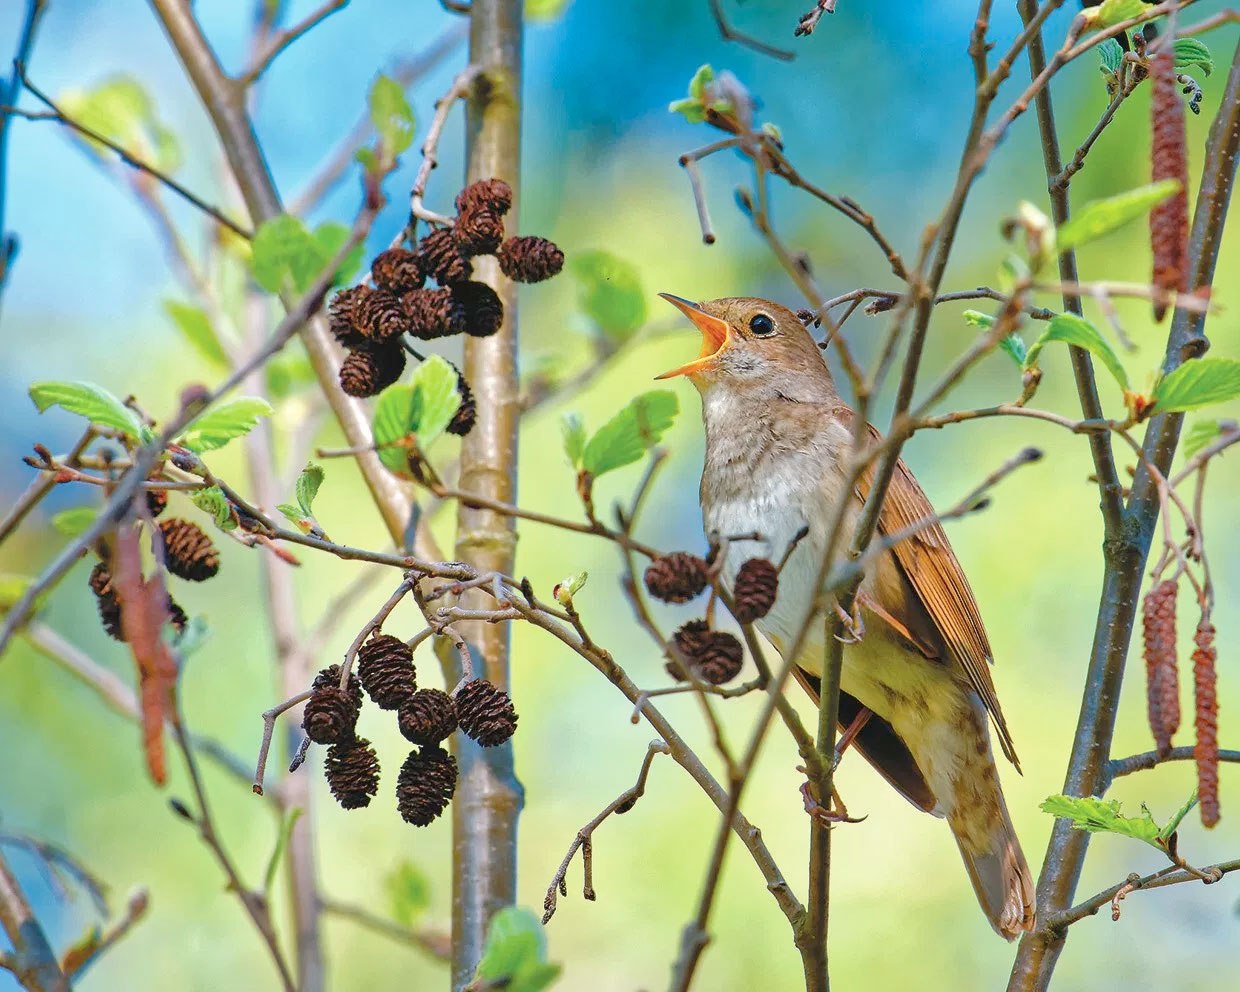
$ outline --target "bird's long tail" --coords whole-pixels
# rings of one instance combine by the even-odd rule
[[[978,808],[959,807],[947,816],[980,905],[995,931],[1009,941],[1034,928],[1036,906],[1034,882],[1014,829],[1001,792],[997,787]]]

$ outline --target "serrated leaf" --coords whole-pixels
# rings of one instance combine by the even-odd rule
[[[165,310],[185,339],[203,358],[216,367],[227,368],[229,364],[225,353],[217,335],[204,311],[198,307],[175,300],[166,300],[163,305]]]
[[[646,295],[638,269],[631,263],[605,251],[590,251],[573,257],[568,267],[577,282],[579,306],[604,335],[615,341],[623,341],[642,326],[646,319],[647,311]]]
[[[1198,795],[1195,789],[1188,799],[1184,804],[1159,831],[1158,838],[1163,844],[1168,843],[1177,830],[1180,824],[1187,815],[1198,803]]]
[[[315,529],[316,525],[313,519],[307,516],[300,507],[289,503],[280,503],[276,508],[287,520],[304,533],[309,534]]]
[[[1118,41],[1114,38],[1109,38],[1098,45],[1097,49],[1101,70],[1109,74],[1117,73],[1121,64],[1124,52]]]
[[[999,346],[1002,351],[1011,357],[1018,367],[1024,369],[1027,356],[1027,349],[1022,337],[1017,332],[1013,332],[999,342]]]
[[[371,86],[368,103],[372,123],[381,138],[383,156],[392,161],[410,147],[413,139],[414,119],[411,108],[400,84],[389,76],[379,75]]]
[[[1193,423],[1183,438],[1181,446],[1185,459],[1191,458],[1210,444],[1222,434],[1222,423],[1218,420],[1199,420]]]
[[[461,398],[457,390],[458,373],[446,360],[437,355],[432,355],[419,365],[410,383],[414,388],[417,398],[414,404],[416,420],[411,429],[416,433],[420,448],[424,451],[443,433],[460,406]]]
[[[45,412],[50,406],[59,406],[70,412],[84,417],[94,424],[115,429],[131,437],[139,438],[143,436],[143,425],[135,412],[123,404],[117,397],[96,384],[78,381],[47,381],[31,384],[29,394],[39,412]]]
[[[1206,357],[1186,361],[1161,379],[1155,388],[1153,396],[1155,412],[1163,413],[1189,411],[1240,397],[1240,360]]]
[[[605,473],[632,463],[640,459],[647,449],[658,443],[664,433],[671,425],[678,410],[678,402],[675,394],[665,390],[654,390],[636,397],[592,436],[582,454],[581,467],[595,478]]]
[[[1143,808],[1141,817],[1126,817],[1121,812],[1121,803],[1116,800],[1104,800],[1091,797],[1080,798],[1061,795],[1048,797],[1039,808],[1055,817],[1069,820],[1073,827],[1090,832],[1106,832],[1132,837],[1159,848],[1159,828],[1148,811]]]
[[[415,416],[416,389],[410,384],[400,383],[387,388],[377,398],[372,419],[372,433],[377,452],[383,464],[391,471],[408,478],[408,449],[400,443],[412,436]]]
[[[1131,221],[1148,213],[1151,208],[1179,191],[1181,183],[1175,179],[1169,179],[1139,187],[1108,198],[1089,202],[1074,216],[1056,230],[1057,249],[1061,252],[1073,249],[1094,240]]]
[[[270,898],[279,866],[290,839],[293,828],[304,811],[301,807],[293,807],[285,812],[280,827],[278,834],[265,871],[263,893]]]
[[[1207,77],[1214,71],[1214,62],[1208,47],[1199,39],[1190,37],[1177,39],[1174,44],[1174,64],[1176,68],[1200,68]]]
[[[94,522],[98,515],[97,509],[93,507],[76,507],[59,512],[51,518],[52,527],[61,534],[67,537],[76,537],[85,532]]]
[[[295,289],[303,289],[301,282],[307,272],[315,274],[319,271],[320,248],[300,219],[285,213],[264,222],[258,229],[252,241],[251,267],[256,281],[269,292],[278,292],[283,288],[286,278],[291,278]]]
[[[299,475],[295,485],[295,495],[299,505],[306,516],[312,516],[312,505],[324,478],[324,470],[319,466],[309,462]]]
[[[564,450],[571,464],[575,469],[580,467],[587,440],[585,426],[580,414],[574,413],[568,413],[563,416],[561,423]]]
[[[212,486],[199,490],[190,491],[188,495],[196,507],[213,517],[217,526],[226,531],[233,530],[239,525],[230,502],[220,487]]]
[[[344,247],[352,233],[348,226],[340,222],[330,221],[317,226],[312,236],[318,247],[321,260],[302,288],[307,288],[331,261]],[[352,282],[354,277],[360,269],[365,250],[364,243],[358,243],[349,252],[335,274],[333,285],[338,286]]]
[[[259,417],[272,415],[274,411],[267,401],[259,397],[240,397],[217,404],[192,421],[178,443],[199,454],[222,447],[231,440],[246,434],[257,425]]]
[[[387,894],[391,916],[399,924],[407,928],[413,928],[430,904],[430,884],[424,873],[408,860],[402,862],[384,877],[384,888]]]
[[[106,79],[90,89],[70,89],[61,95],[58,102],[66,115],[87,128],[104,136],[137,158],[150,164],[163,173],[173,173],[181,164],[181,156],[175,135],[157,119],[154,104],[146,90],[136,78],[126,75],[117,75]],[[115,154],[97,141],[73,132],[93,153],[106,157]]]
[[[1058,341],[1084,348],[1100,360],[1124,390],[1128,390],[1129,382],[1126,372],[1112,348],[1097,328],[1084,318],[1071,313],[1057,314],[1049,323],[1048,327],[1029,348],[1023,364],[1026,369],[1034,367],[1045,344]]]
[[[559,974],[560,967],[547,962],[545,933],[537,917],[527,908],[510,906],[499,910],[491,920],[474,981],[510,992],[540,992],[551,984]]]

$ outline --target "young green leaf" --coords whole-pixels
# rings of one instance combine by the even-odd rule
[[[588,572],[583,571],[565,577],[553,587],[553,597],[563,606],[572,606],[573,596],[584,587],[588,578]]]
[[[91,507],[76,507],[59,512],[52,517],[51,524],[56,531],[67,537],[76,537],[85,532],[94,522],[98,514],[97,508]]]
[[[384,888],[387,894],[392,918],[403,927],[413,928],[425,911],[429,908],[431,891],[429,881],[425,875],[417,866],[406,860],[401,862],[384,877]]]
[[[257,425],[259,416],[270,416],[275,412],[267,401],[258,397],[239,397],[214,406],[190,423],[178,443],[199,454],[220,448],[236,437],[244,436]]]
[[[36,581],[34,577],[18,574],[0,572],[0,617],[17,605]],[[37,598],[36,609],[40,608],[46,594]]]
[[[698,100],[691,98],[682,98],[669,103],[668,108],[669,112],[681,114],[688,123],[695,124],[704,122],[706,118],[705,107]]]
[[[1109,38],[1098,45],[1097,50],[1100,63],[1100,68],[1104,73],[1113,74],[1118,72],[1124,54],[1121,46],[1115,38]]]
[[[1192,410],[1240,397],[1240,360],[1207,357],[1188,360],[1160,380],[1154,390],[1154,410],[1158,413],[1181,412]]]
[[[316,382],[315,373],[306,354],[296,342],[290,342],[283,351],[265,365],[265,374],[268,390],[274,399],[282,399]]]
[[[1025,369],[1034,368],[1041,350],[1047,343],[1059,341],[1086,349],[1096,356],[1110,372],[1124,390],[1128,390],[1129,382],[1126,372],[1109,344],[1098,329],[1084,318],[1073,314],[1066,313],[1056,315],[1045,330],[1028,350],[1024,363]]]
[[[315,270],[302,288],[307,288],[344,247],[351,235],[351,230],[346,224],[330,220],[318,226],[312,235],[319,253],[320,261]],[[360,268],[365,252],[365,244],[359,243],[353,247],[347,255],[335,274],[333,285],[338,286],[350,283]]]
[[[284,213],[261,224],[253,239],[251,263],[254,279],[267,291],[275,293],[282,289],[286,278],[291,279],[295,289],[302,290],[314,277],[321,269],[322,250],[301,220]]]
[[[408,478],[408,446],[404,443],[410,439],[416,422],[417,392],[412,384],[401,383],[392,386],[382,392],[376,401],[372,421],[372,432],[376,449],[382,463],[392,472]]]
[[[1181,445],[1181,449],[1185,458],[1191,458],[1210,444],[1221,435],[1224,426],[1218,419],[1213,420],[1199,420],[1194,422],[1185,434]]]
[[[165,300],[164,308],[186,340],[207,362],[221,369],[228,367],[228,360],[213,327],[203,310],[197,307],[174,300]]]
[[[115,429],[133,438],[143,437],[143,426],[137,414],[112,394],[98,385],[86,382],[47,381],[31,384],[29,394],[40,413],[52,406],[59,406],[70,412],[84,417],[94,424]]]
[[[1024,369],[1027,356],[1027,349],[1022,337],[1017,332],[1013,332],[999,342],[999,348],[1011,357],[1018,367]]]
[[[1090,242],[1131,221],[1148,213],[1151,208],[1179,191],[1180,183],[1175,179],[1167,179],[1130,190],[1112,197],[1088,203],[1074,216],[1056,230],[1057,251],[1063,252]]]
[[[1132,837],[1145,842],[1155,847],[1159,847],[1160,830],[1147,809],[1143,808],[1141,817],[1128,817],[1121,814],[1121,803],[1116,800],[1104,800],[1091,797],[1079,798],[1062,795],[1050,796],[1041,805],[1041,809],[1055,817],[1068,819],[1075,828],[1091,832],[1107,832]]]
[[[66,116],[114,142],[137,158],[152,165],[162,173],[173,173],[181,164],[181,156],[176,137],[158,120],[153,102],[141,83],[131,76],[120,75],[109,78],[89,90],[71,89],[62,94],[58,102]],[[116,154],[100,143],[74,132],[70,132],[94,153],[105,158]]]
[[[671,425],[678,410],[678,403],[675,393],[665,390],[654,390],[636,397],[592,436],[582,453],[581,468],[594,477],[635,462],[651,447],[659,442],[663,434]]]
[[[962,315],[968,325],[987,329],[994,325],[995,317],[974,309],[966,309]]]
[[[1199,68],[1205,76],[1209,76],[1214,70],[1214,62],[1207,46],[1201,41],[1194,37],[1176,39],[1174,46],[1174,64],[1177,69],[1190,69]]]
[[[191,500],[200,510],[213,516],[217,526],[226,531],[231,531],[239,525],[231,504],[221,488],[216,485],[199,490],[189,492]]]
[[[616,342],[625,340],[644,324],[647,313],[646,295],[639,272],[634,265],[605,251],[590,251],[573,257],[569,264],[569,270],[577,281],[578,305],[604,335]]]
[[[559,976],[560,966],[548,963],[545,933],[537,917],[527,908],[509,906],[498,911],[490,922],[481,958],[476,971],[475,982],[493,988],[502,988],[507,992],[541,992]]]
[[[671,102],[668,108],[670,112],[682,114],[689,123],[702,123],[706,118],[707,87],[716,77],[710,64],[704,64],[697,69],[689,84],[689,97]],[[730,109],[726,101],[715,101],[710,108],[722,113]]]
[[[580,414],[576,413],[565,413],[561,422],[564,450],[573,468],[580,468],[586,442],[586,430]]]
[[[276,508],[286,519],[305,534],[311,533],[315,527],[315,522],[305,514],[301,507],[290,503],[280,503]]]
[[[707,63],[698,67],[690,81],[688,91],[690,97],[701,103],[704,99],[707,85],[714,80],[715,76],[712,66]]]
[[[458,374],[449,363],[440,356],[433,355],[419,365],[411,380],[419,399],[417,421],[413,427],[422,450],[426,451],[445,430],[460,406],[461,397],[457,389]]]
[[[1097,6],[1087,8],[1083,13],[1086,19],[1086,24],[1088,28],[1097,30],[1107,28],[1126,20],[1139,16],[1145,8],[1143,0],[1104,0]]]
[[[1192,794],[1184,804],[1159,831],[1158,840],[1164,844],[1168,843],[1177,830],[1180,824],[1187,815],[1198,803],[1198,795],[1195,789]]]
[[[264,883],[263,892],[266,897],[270,898],[279,866],[282,860],[294,827],[297,821],[304,812],[301,807],[293,807],[285,812],[277,835],[276,842],[270,855],[264,876]]]
[[[368,101],[371,120],[381,140],[383,156],[390,162],[395,159],[412,145],[414,129],[414,117],[401,85],[389,76],[379,75],[375,80],[370,90]]]
[[[306,516],[312,516],[312,505],[324,478],[324,471],[322,467],[309,462],[299,475],[295,485],[295,496],[300,507]]]

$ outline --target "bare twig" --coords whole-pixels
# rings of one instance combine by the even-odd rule
[[[428,928],[412,929],[375,915],[367,910],[330,899],[323,899],[322,904],[323,912],[348,920],[366,929],[420,950],[436,961],[447,962],[451,955],[451,937],[446,931]]]
[[[711,11],[721,36],[726,41],[733,41],[759,53],[784,61],[790,61],[796,57],[793,52],[770,45],[752,36],[733,28],[727,20],[722,5],[722,0],[709,0]]]
[[[834,14],[837,0],[816,0],[814,7],[799,18],[797,26],[794,32],[794,36],[807,36],[812,34],[824,14]]]
[[[265,47],[259,52],[250,65],[236,80],[238,86],[243,89],[248,89],[269,69],[271,65],[284,50],[319,24],[329,16],[347,6],[350,0],[327,0],[294,26],[276,32],[267,38]]]
[[[412,226],[416,219],[442,225],[452,224],[452,218],[426,210],[423,203],[430,174],[438,164],[438,144],[449,114],[456,102],[467,97],[481,70],[478,65],[471,64],[457,75],[446,93],[435,104],[435,111],[425,139],[421,147],[422,161],[411,188],[410,199],[410,228],[401,235],[411,238],[416,234]]]
[[[253,793],[260,796],[264,794],[264,773],[276,721],[278,716],[308,699],[313,693],[308,690],[299,693],[270,709],[261,713],[264,725],[252,788]]]

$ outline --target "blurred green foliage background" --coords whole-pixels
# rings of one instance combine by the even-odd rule
[[[846,1],[785,64],[721,41],[705,2],[573,0],[558,18],[528,27],[521,230],[552,236],[570,256],[570,273],[523,296],[521,331],[525,371],[577,372],[592,353],[572,261],[601,248],[634,265],[646,300],[649,341],[627,350],[586,390],[532,414],[521,435],[521,504],[576,517],[572,474],[560,451],[558,418],[571,409],[596,427],[659,373],[696,351],[696,336],[653,295],[766,295],[797,307],[802,301],[731,200],[732,187],[750,180],[740,159],[719,155],[703,165],[720,241],[704,247],[677,155],[712,138],[665,110],[701,62],[733,70],[762,99],[762,117],[780,125],[790,159],[816,184],[859,200],[908,256],[950,192],[972,94],[966,43],[976,6],[962,0],[913,5]],[[274,988],[270,965],[206,851],[167,805],[188,788],[177,764],[167,791],[154,789],[143,769],[137,729],[22,641],[0,663],[0,829],[35,834],[71,849],[115,890],[149,886],[152,914],[84,978],[84,990]],[[18,459],[36,441],[64,451],[80,427],[67,413],[35,414],[24,389],[32,379],[92,379],[159,412],[172,410],[182,386],[215,377],[173,330],[160,301],[183,297],[147,220],[128,192],[51,124],[15,124],[6,223],[23,241],[4,299],[0,360],[0,501],[10,505],[31,478]],[[1052,821],[1036,806],[1061,787],[1092,631],[1101,570],[1099,521],[1085,442],[1049,425],[996,418],[914,438],[905,455],[935,502],[951,503],[1021,446],[1037,444],[1048,456],[1002,485],[989,510],[951,528],[997,650],[997,682],[1026,773],[1004,772],[1009,804],[1031,862],[1039,864]],[[830,956],[839,988],[997,989],[1005,981],[1013,952],[985,926],[945,825],[913,810],[856,758],[845,762],[838,784],[861,824],[839,829],[835,846]],[[559,988],[597,992],[661,987],[696,899],[718,815],[675,764],[658,758],[644,800],[595,835],[595,904],[581,901],[579,863],[549,931],[552,958],[565,964]],[[651,734],[603,678],[538,631],[515,629],[516,765],[527,794],[520,839],[520,901],[536,908],[576,829],[632,782]],[[283,55],[264,83],[256,123],[280,188],[295,193],[360,113],[373,75],[458,27],[435,3],[357,0]],[[1058,989],[1207,989],[1240,958],[1236,887],[1228,881],[1212,890],[1189,884],[1130,898],[1117,925],[1100,916],[1074,926],[1057,978]],[[55,0],[29,70],[53,94],[126,71],[142,81],[181,145],[180,178],[239,213],[208,124],[145,3]],[[223,541],[223,579],[184,593],[184,606],[209,618],[215,634],[181,675],[188,722],[249,760],[258,746],[261,711],[278,701],[254,553]],[[429,924],[449,919],[450,831],[446,818],[425,831],[402,825],[388,798],[403,746],[391,722],[368,711],[361,731],[376,741],[386,776],[372,808],[345,814],[329,800],[313,756],[322,885],[330,898],[388,914],[384,877],[407,860],[430,879]],[[719,991],[796,988],[801,970],[784,921],[740,846],[731,848],[699,987]],[[517,569],[541,589],[583,568],[591,578],[576,600],[590,629],[643,686],[665,685],[660,657],[636,630],[617,584],[618,559],[609,545],[523,524]],[[1033,114],[1020,119],[971,198],[945,290],[993,283],[1004,251],[998,220],[1022,199],[1046,202]],[[1223,744],[1237,745],[1240,531],[1233,525],[1240,474],[1234,455],[1212,468],[1204,518],[1217,589]],[[826,293],[893,283],[881,256],[856,228],[801,194],[774,186],[774,221],[793,249],[806,251]],[[696,493],[702,446],[695,395],[680,384],[682,411],[641,534],[659,547],[702,549]],[[795,889],[803,892],[807,831],[793,746],[774,734],[744,803]],[[332,917],[324,930],[334,989],[443,988],[443,965]],[[1072,186],[1076,204],[1148,181],[1148,86],[1124,105]],[[278,827],[260,799],[208,766],[207,779],[224,838],[251,881],[260,877]],[[317,518],[336,541],[381,548],[385,535],[355,470],[344,460],[328,463]],[[132,660],[99,630],[82,563],[45,606],[45,622],[128,681]],[[1069,151],[1086,134],[1108,101],[1096,60],[1088,56],[1058,76],[1053,87],[1062,141]],[[61,545],[48,516],[96,494],[62,486],[0,551],[0,571],[36,574]],[[1136,222],[1084,250],[1081,270],[1090,279],[1145,280],[1150,269],[1145,224]],[[1240,356],[1240,235],[1233,217],[1218,266],[1211,354]],[[1193,789],[1192,766],[1180,763],[1118,781],[1111,795],[1165,817]],[[1160,866],[1155,851],[1106,835],[1093,841],[1081,895]],[[31,860],[14,852],[23,881],[61,947],[76,939],[92,918],[88,902],[58,900]],[[361,567],[306,553],[297,577],[303,623],[312,624]],[[1235,767],[1223,767],[1223,824],[1209,835],[1187,820],[1180,849],[1197,864],[1236,856]],[[251,4],[205,0],[195,6],[227,65],[243,58]],[[1138,388],[1159,364],[1164,333],[1141,304],[1118,305],[1137,350],[1122,356]],[[999,402],[1019,393],[1019,373],[997,353],[950,397],[951,408]],[[1237,34],[1234,26],[1207,36],[1220,70],[1206,80],[1202,116],[1188,118],[1191,168],[1195,174]],[[790,47],[797,0],[724,3],[737,25]],[[926,380],[974,340],[957,307],[939,307],[928,347]],[[1116,753],[1148,749],[1139,660],[1125,684]],[[428,202],[446,208],[461,176],[461,121],[453,117]],[[1076,408],[1065,354],[1047,352],[1040,404],[1071,415]],[[417,157],[412,151],[386,186],[392,202],[372,235],[375,251],[398,229]],[[465,58],[460,50],[411,90],[421,138],[436,98]],[[386,578],[321,649],[321,665],[336,659],[385,594]],[[352,176],[309,219],[350,220],[359,194]],[[694,701],[673,696],[662,707],[709,753]],[[849,343],[866,358],[886,324],[858,314],[848,325]],[[733,740],[740,740],[761,702],[747,697],[722,707]],[[600,508],[630,493],[637,466],[599,483]],[[22,3],[0,10],[0,52],[13,49]],[[287,432],[307,414],[305,396],[283,401],[276,422]],[[1018,26],[1012,4],[996,9],[992,36],[1010,40]],[[243,478],[240,452],[230,449],[212,463],[223,478]],[[410,605],[389,626],[410,637],[420,625]],[[197,217],[174,205],[194,247],[203,239]],[[1047,38],[1061,38],[1072,12],[1050,18]],[[1184,16],[1194,21],[1225,6],[1203,1]],[[439,513],[435,526],[450,547],[451,513]],[[1122,410],[1117,389],[1101,382],[1109,411]],[[670,626],[690,614],[669,606],[659,616]],[[293,19],[315,5],[291,3]],[[1181,632],[1194,623],[1185,600]]]

